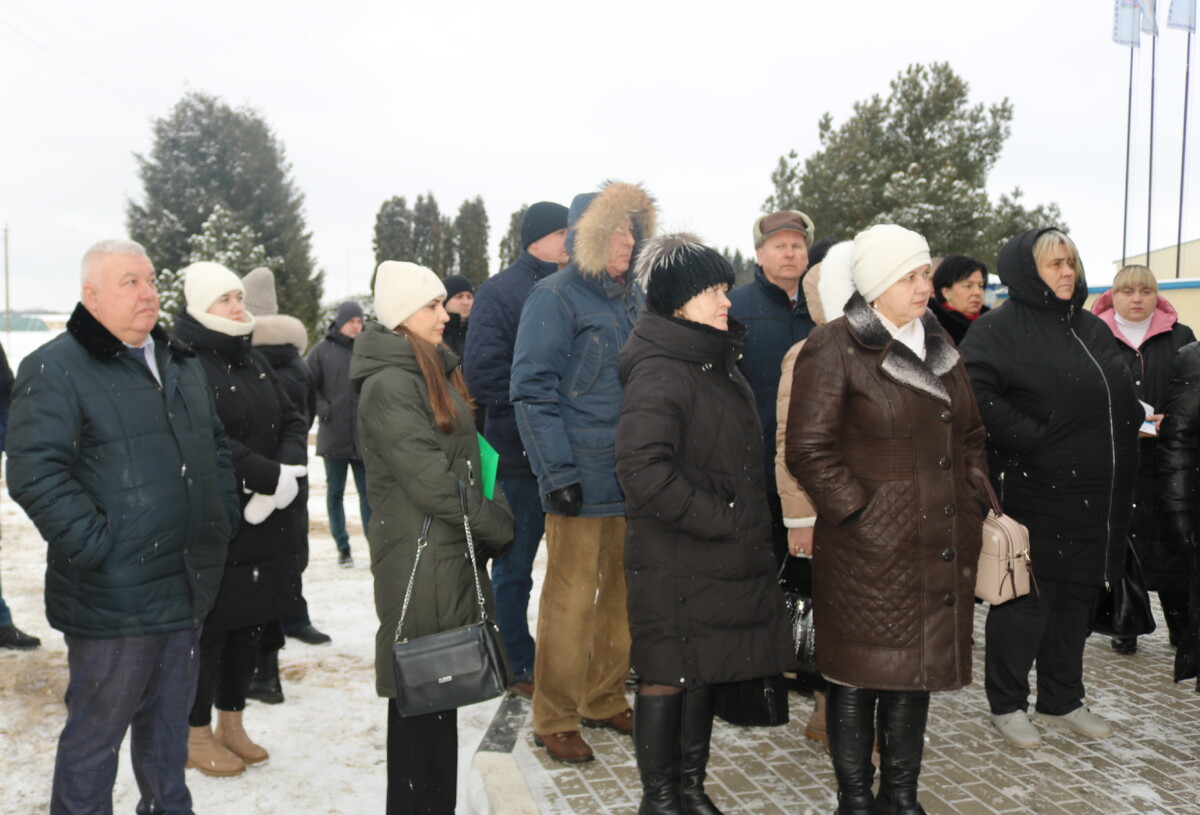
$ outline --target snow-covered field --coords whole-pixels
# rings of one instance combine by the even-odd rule
[[[232,779],[209,778],[189,769],[187,777],[197,813],[321,813],[347,815],[384,811],[386,783],[386,703],[374,693],[373,643],[376,626],[368,551],[358,523],[357,495],[348,487],[346,506],[356,564],[352,570],[337,567],[335,546],[327,528],[323,465],[310,448],[310,564],[305,574],[305,591],[314,625],[334,637],[331,645],[311,646],[289,639],[280,657],[286,703],[273,706],[251,701],[245,715],[246,730],[272,754],[268,762]],[[0,815],[31,815],[47,811],[58,735],[65,719],[66,649],[61,635],[47,626],[43,597],[45,546],[33,525],[0,484],[0,527],[4,536],[0,558],[0,584],[17,626],[43,639],[42,648],[28,653],[0,649]],[[471,758],[500,701],[495,700],[459,711],[459,813],[487,811],[481,781],[471,771]],[[139,798],[125,743],[114,793],[115,811],[132,813]],[[4,342],[13,364],[39,344]],[[31,340],[14,331],[11,337]]]

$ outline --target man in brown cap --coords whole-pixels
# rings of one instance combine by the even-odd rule
[[[729,314],[747,327],[741,368],[752,386],[764,435],[764,450],[774,450],[776,429],[775,407],[782,360],[789,348],[806,337],[814,327],[799,281],[807,269],[808,248],[814,236],[814,224],[807,214],[793,210],[783,210],[758,217],[752,224],[757,263],[754,280],[731,291]],[[781,561],[787,550],[787,535],[776,485],[773,456],[764,456],[764,464],[769,506],[771,510],[773,545],[777,561]]]

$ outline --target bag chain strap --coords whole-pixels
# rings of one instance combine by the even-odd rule
[[[481,621],[487,621],[485,602],[482,591],[467,506],[466,484],[459,480],[458,485],[460,503],[463,514],[463,524],[468,547]],[[394,639],[396,643],[402,642],[401,631],[410,601],[413,587],[422,551],[428,544],[428,537],[433,516],[427,514],[424,519],[421,532],[417,539],[416,554],[412,571],[407,587]]]

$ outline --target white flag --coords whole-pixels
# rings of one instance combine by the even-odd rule
[[[1113,40],[1118,45],[1134,47],[1140,46],[1140,31],[1141,15],[1138,0],[1115,0]]]
[[[1141,11],[1141,31],[1151,36],[1157,36],[1158,34],[1156,7],[1156,0],[1138,0],[1138,5]]]
[[[1172,0],[1168,14],[1167,27],[1181,29],[1195,33],[1197,26],[1197,0]]]

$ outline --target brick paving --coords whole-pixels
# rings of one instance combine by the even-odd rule
[[[1007,746],[987,720],[982,683],[983,609],[976,618],[975,684],[958,692],[934,693],[921,784],[921,801],[930,815],[1001,815],[1009,813],[1048,815],[1122,815],[1126,813],[1200,813],[1200,697],[1193,682],[1171,683],[1172,652],[1163,629],[1141,640],[1138,654],[1127,656],[1112,653],[1106,637],[1092,636],[1084,654],[1089,707],[1114,723],[1114,736],[1105,740],[1079,740],[1042,726],[1043,745],[1033,751]],[[802,732],[812,704],[810,698],[791,694],[791,724],[776,728],[739,728],[717,721],[707,791],[724,812],[768,815],[827,815],[836,809],[832,768],[820,744],[805,739]],[[636,811],[640,790],[631,740],[608,730],[583,730],[598,755],[596,762],[575,766],[558,765],[532,743],[528,703],[513,699],[507,704],[516,726],[508,729],[512,755],[532,798],[525,811],[595,815]],[[496,812],[516,811],[493,799]]]

